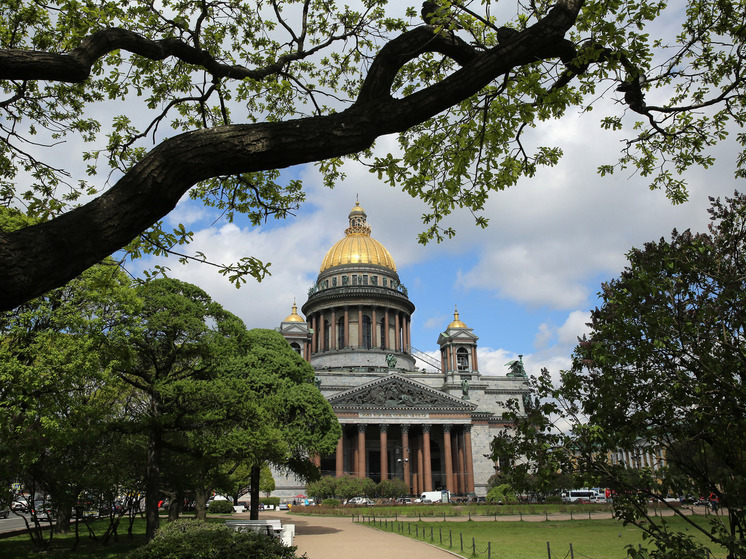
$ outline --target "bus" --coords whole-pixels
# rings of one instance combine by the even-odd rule
[[[589,489],[581,489],[579,490],[575,490],[563,491],[561,495],[562,501],[568,503],[589,503],[597,501],[598,494],[595,490]]]

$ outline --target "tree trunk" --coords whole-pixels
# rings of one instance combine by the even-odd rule
[[[204,521],[206,520],[206,504],[209,498],[211,491],[211,487],[206,489],[199,489],[195,490],[195,515],[196,519]]]
[[[159,485],[160,471],[161,449],[161,434],[159,429],[154,428],[150,435],[149,440],[147,456],[146,473],[145,509],[146,525],[146,541],[150,541],[153,537],[159,526],[159,502],[160,496]]]
[[[70,525],[72,514],[72,505],[67,505],[69,506],[64,506],[57,510],[57,516],[54,531],[58,534],[66,534],[70,532]]]
[[[169,521],[173,521],[177,520],[180,516],[183,510],[184,500],[184,493],[183,489],[177,489],[171,500],[169,507]]]
[[[251,467],[250,480],[250,520],[258,520],[260,494],[259,485],[261,469],[261,466],[257,465]]]

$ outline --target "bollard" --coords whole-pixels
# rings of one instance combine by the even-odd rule
[[[442,546],[443,541],[442,538],[442,527],[439,527],[439,542]]]
[[[491,559],[491,542],[488,541],[487,552],[487,559]]]
[[[548,559],[552,559],[551,555],[550,544],[547,540],[547,545]]]
[[[460,538],[460,549],[462,553],[463,551],[463,534],[461,533],[459,534]]]
[[[476,548],[475,543],[475,539],[473,536],[472,541],[472,555],[476,555]]]
[[[449,549],[452,548],[452,536],[451,529],[449,529]]]
[[[574,553],[572,543],[570,543],[570,559],[574,559]]]

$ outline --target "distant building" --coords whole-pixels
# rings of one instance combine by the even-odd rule
[[[439,336],[440,361],[430,360],[432,370],[415,370],[415,349],[411,347],[410,326],[415,308],[399,278],[393,257],[381,243],[372,238],[365,211],[357,203],[350,212],[345,237],[332,246],[323,259],[317,281],[310,289],[300,316],[294,303],[291,314],[280,324],[279,331],[315,369],[317,385],[330,403],[344,430],[334,454],[318,459],[323,475],[368,477],[374,480],[401,478],[409,484],[412,494],[446,488],[454,494],[486,495],[488,479],[495,473],[495,463],[490,459],[490,443],[498,431],[509,425],[501,417],[509,398],[522,402],[527,392],[525,371],[514,363],[508,375],[490,376],[479,373],[477,354],[477,335],[454,313],[454,319]],[[276,495],[290,497],[303,491],[305,483],[276,474]]]

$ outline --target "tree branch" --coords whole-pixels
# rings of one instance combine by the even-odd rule
[[[50,221],[9,233],[0,232],[0,310],[9,309],[68,281],[90,266],[123,247],[173,209],[184,193],[194,184],[212,177],[283,168],[359,152],[370,147],[377,137],[405,130],[428,119],[478,92],[492,81],[517,66],[545,58],[556,57],[564,36],[577,17],[582,0],[560,0],[545,18],[520,33],[514,40],[479,54],[470,51],[463,42],[433,34],[432,28],[422,27],[406,32],[386,45],[375,59],[357,101],[343,112],[282,122],[232,125],[191,131],[165,140],[142,158],[111,188],[92,201]],[[442,52],[465,64],[463,68],[439,82],[401,99],[393,99],[390,94],[391,85],[401,65],[423,52]],[[33,76],[41,72],[40,59],[46,60],[54,68],[46,68],[45,79],[60,71],[61,61],[81,60],[83,50],[88,54],[124,47],[121,42],[115,48],[111,33],[96,33],[74,56],[16,52],[34,68],[25,72]],[[114,35],[130,46],[160,57],[171,47],[183,56],[201,56],[204,63],[213,64],[208,54],[191,49],[179,41],[145,41],[121,30],[114,30]],[[0,68],[3,63],[8,51],[0,53]],[[24,69],[15,65],[13,71],[23,73]]]

